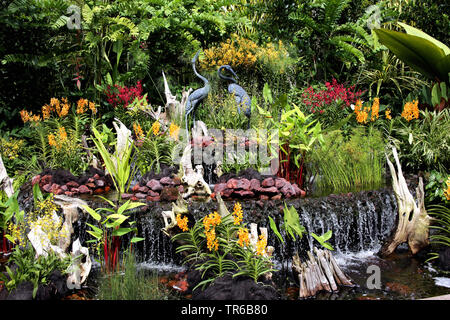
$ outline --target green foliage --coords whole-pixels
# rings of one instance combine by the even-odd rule
[[[422,89],[420,88],[428,83],[420,79],[420,73],[419,73],[404,66],[399,59],[392,54],[386,51],[381,51],[381,63],[373,68],[364,69],[359,80],[359,85],[368,86],[369,90],[368,92],[369,98],[374,97],[382,97],[386,96],[391,99],[396,97],[405,98],[407,93],[416,91]]]
[[[283,228],[286,233],[291,237],[294,242],[297,240],[297,236],[301,239],[303,235],[306,230],[303,225],[300,224],[300,219],[297,211],[294,206],[288,208],[285,202],[284,214],[283,221],[284,219]],[[330,250],[334,250],[332,246],[328,243],[326,241],[330,239],[332,235],[332,231],[330,230],[323,235],[319,236],[312,232],[309,234],[314,238],[325,248]],[[275,221],[269,216],[270,227],[277,236],[280,241],[284,244],[285,242],[276,225]]]
[[[446,171],[450,162],[450,137],[447,132],[450,132],[450,109],[445,109],[441,111],[420,111],[420,119],[415,119],[408,123],[402,119],[395,119],[391,135],[389,138],[401,152],[400,160],[405,167],[412,170],[429,170]]]
[[[173,154],[175,150],[176,142],[167,138],[166,136],[157,135],[156,137],[153,133],[149,133],[150,135],[144,138],[141,146],[135,148],[136,152],[136,164],[140,170],[141,174],[144,174],[148,172],[152,172],[159,173],[163,164],[167,165],[169,166],[173,164]]]
[[[312,154],[313,170],[317,185],[320,190],[326,190],[331,189],[334,191],[343,192],[352,188],[359,187],[366,187],[379,185],[382,181],[384,169],[384,141],[381,132],[374,128],[370,127],[366,132],[365,128],[357,127],[352,130],[348,138],[343,135],[340,130],[332,131],[324,135],[324,143],[321,147],[317,147]]]
[[[118,192],[118,200],[121,200],[121,195],[127,190],[132,177],[134,173],[131,169],[131,161],[130,163],[131,156],[134,146],[133,142],[128,143],[128,141],[125,142],[125,149],[123,150],[121,155],[119,155],[119,151],[117,148],[117,141],[116,144],[116,148],[114,154],[110,154],[108,150],[105,146],[102,140],[102,135],[92,126],[92,131],[94,135],[93,141],[104,162],[106,168],[111,176],[116,189]]]
[[[429,228],[437,231],[436,233],[431,235],[430,238],[432,244],[448,247],[450,246],[450,210],[448,207],[441,205],[432,205],[427,208],[427,211],[434,220],[433,224]],[[432,256],[429,260],[435,259],[439,257],[439,253],[432,253],[431,256]]]
[[[137,269],[137,262],[134,253],[127,251],[124,255],[123,272],[117,272],[110,274],[104,274],[100,281],[97,296],[98,300],[167,300],[168,291],[159,283],[159,278],[157,274],[146,275],[144,272]]]
[[[321,236],[319,236],[314,233],[310,233],[312,237],[318,241],[323,247],[330,250],[334,250],[332,246],[328,243],[326,241],[330,239],[332,235],[332,230],[330,230]]]
[[[89,243],[95,243],[98,256],[101,257],[103,252],[103,260],[102,262],[108,272],[115,270],[118,265],[120,238],[127,234],[132,233],[137,234],[137,227],[135,226],[135,221],[129,221],[129,210],[146,205],[143,203],[127,201],[119,207],[106,198],[100,197],[110,205],[109,207],[98,208],[94,210],[88,206],[82,206],[94,220],[96,225],[85,223],[92,229],[87,231],[94,239],[86,241]],[[144,238],[135,236],[130,239],[131,244],[144,240]],[[104,220],[101,221],[103,216]]]
[[[17,266],[17,270],[13,271],[6,265],[7,276],[2,273],[1,272],[0,277],[4,282],[6,287],[9,292],[15,288],[22,282],[29,281],[33,283],[34,287],[33,294],[33,298],[35,298],[39,284],[45,285],[48,281],[48,278],[53,271],[58,270],[64,273],[69,266],[71,261],[69,257],[65,259],[60,259],[55,253],[51,252],[46,256],[39,256],[36,260],[35,256],[35,252],[32,246],[29,245],[22,249],[16,246],[9,260],[10,263],[14,262]]]
[[[450,48],[438,40],[415,28],[403,23],[398,23],[407,31],[405,33],[384,29],[376,29],[375,31],[381,43],[388,47],[397,57],[413,68],[432,80],[447,81],[450,70]]]
[[[426,179],[427,183],[425,186],[425,199],[428,204],[441,202],[442,203],[448,202],[448,201],[443,191],[446,189],[446,179],[450,176],[446,173],[442,173],[435,170],[433,170],[428,173]]]
[[[304,56],[307,64],[313,63],[313,68],[310,76],[318,80],[326,79],[332,76],[339,79],[339,75],[344,68],[349,71],[366,61],[365,56],[366,51],[371,52],[372,38],[364,28],[365,19],[362,19],[355,22],[355,17],[350,17],[352,18],[342,24],[344,10],[348,7],[350,1],[332,0],[321,0],[319,1],[310,0],[303,1],[293,8],[288,17],[290,24],[297,26],[291,31],[294,36],[293,41]]]

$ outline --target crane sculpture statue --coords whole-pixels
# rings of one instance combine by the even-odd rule
[[[245,90],[239,85],[238,85],[236,80],[238,77],[232,68],[228,65],[221,65],[218,70],[218,74],[221,79],[226,80],[231,82],[228,86],[228,92],[234,95],[236,103],[238,104],[238,112],[241,113],[241,107],[245,109],[244,113],[249,120],[249,124],[250,126],[251,106],[251,100],[249,96]],[[227,70],[232,73],[235,78],[223,75],[221,72],[223,69]]]
[[[188,96],[185,113],[186,129],[188,133],[188,123],[187,119],[189,114],[193,113],[194,126],[195,124],[195,109],[199,103],[203,101],[207,97],[209,93],[211,88],[208,80],[197,72],[196,69],[195,64],[198,58],[200,51],[200,49],[191,61],[194,73],[198,77],[204,82],[204,87],[197,89]]]

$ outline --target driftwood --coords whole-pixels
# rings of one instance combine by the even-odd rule
[[[187,191],[181,196],[185,199],[193,195],[198,195],[207,197],[207,200],[210,200],[211,190],[209,186],[205,181],[203,177],[203,169],[202,165],[196,165],[194,170],[191,159],[192,151],[191,144],[187,144],[182,157],[180,163],[182,170],[183,175],[181,180],[185,187]]]
[[[398,204],[398,223],[397,228],[393,236],[384,244],[379,253],[383,257],[390,255],[400,244],[407,242],[412,253],[415,254],[423,248],[429,245],[429,228],[430,218],[425,210],[424,199],[423,177],[419,177],[419,183],[416,189],[417,204],[409,190],[405,179],[403,175],[396,148],[393,148],[393,154],[397,168],[397,174],[394,167],[387,156],[387,161],[393,180],[393,188]]]
[[[163,233],[170,237],[171,237],[171,229],[177,226],[176,215],[179,214],[185,214],[189,212],[188,210],[187,203],[182,197],[180,194],[176,202],[172,202],[172,210],[168,211],[162,211],[163,220],[164,220],[165,227],[161,229]]]
[[[173,96],[171,92],[166,78],[164,72],[162,72],[164,83],[166,102],[165,108],[167,113],[168,113],[170,118],[182,119],[184,115],[187,102],[187,100],[193,88],[189,88],[188,91],[183,90],[182,95],[181,101],[178,101],[174,95]]]
[[[4,190],[8,198],[10,197],[14,194],[13,181],[8,175],[1,156],[0,154],[0,190]]]
[[[297,274],[299,282],[299,299],[302,298],[314,297],[318,292],[322,291],[333,292],[338,291],[338,286],[356,286],[342,271],[337,264],[330,251],[318,249],[314,247],[314,252],[308,252],[308,260],[302,263],[297,253],[293,258],[292,266],[294,274]]]

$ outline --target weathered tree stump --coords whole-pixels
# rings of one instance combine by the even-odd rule
[[[393,180],[393,188],[398,204],[398,223],[396,231],[382,247],[379,253],[380,257],[385,257],[389,255],[401,244],[407,242],[412,253],[415,254],[423,248],[429,245],[429,228],[430,218],[425,210],[424,199],[423,177],[419,177],[419,183],[416,189],[417,204],[408,188],[406,181],[403,175],[396,148],[393,148],[393,154],[397,168],[397,174],[394,167],[387,156],[387,161]]]

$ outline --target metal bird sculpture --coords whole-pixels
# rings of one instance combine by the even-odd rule
[[[189,95],[186,106],[185,114],[186,128],[187,133],[188,131],[188,124],[187,120],[189,113],[193,113],[194,126],[195,124],[195,109],[197,105],[207,97],[209,93],[211,88],[208,80],[197,72],[196,69],[195,64],[198,58],[200,51],[200,49],[191,61],[194,73],[198,77],[204,82],[204,86],[196,90]]]
[[[221,79],[226,80],[232,82],[228,86],[228,91],[230,94],[234,94],[235,100],[238,105],[238,112],[241,113],[241,106],[245,109],[244,113],[250,120],[251,112],[251,99],[247,93],[242,87],[238,85],[236,80],[238,77],[232,68],[228,65],[221,65],[218,70],[218,74]],[[227,70],[232,73],[235,78],[223,75],[221,72],[223,69]]]

